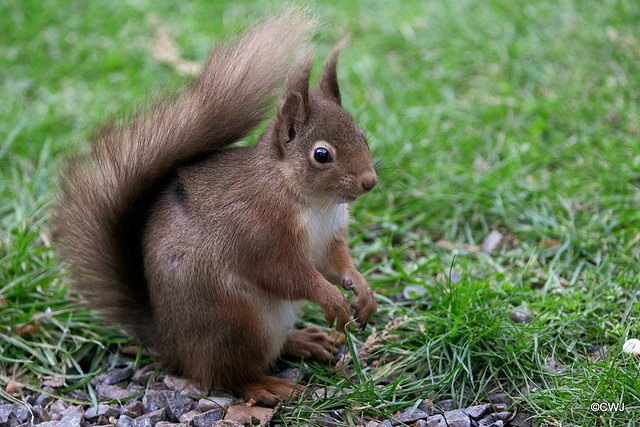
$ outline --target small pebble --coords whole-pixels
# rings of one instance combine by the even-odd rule
[[[222,419],[222,409],[214,409],[198,415],[193,417],[193,425],[196,427],[210,427],[213,423]]]
[[[15,394],[19,393],[19,389],[16,384],[13,381],[9,381],[6,386],[5,391],[9,394]]]
[[[55,400],[51,405],[49,408],[49,412],[52,414],[60,414],[65,410],[66,410],[69,405],[65,402],[61,400]]]
[[[144,406],[142,402],[137,400],[135,400],[125,406],[125,415],[132,418],[135,418],[142,415],[144,412]]]
[[[495,250],[502,240],[503,236],[499,231],[493,230],[484,240],[482,244],[482,251],[489,253]]]
[[[155,410],[145,414],[135,419],[136,422],[142,425],[147,424],[145,423],[150,422],[152,426],[161,421],[165,421],[167,419],[166,412],[165,408],[161,408],[156,410]]]
[[[13,406],[12,414],[22,423],[24,423],[31,418],[31,414],[30,409],[25,406],[26,405],[16,403]]]
[[[80,427],[85,419],[84,411],[82,406],[71,406],[62,412],[62,417],[56,426],[60,427]]]
[[[515,323],[521,323],[528,324],[532,322],[532,312],[526,307],[516,307],[510,314],[510,319]]]
[[[134,373],[133,367],[131,365],[124,368],[111,370],[108,375],[103,381],[102,383],[108,385],[112,385],[128,379],[132,377]]]
[[[452,399],[445,399],[447,400],[442,400],[435,403],[435,406],[444,412],[445,411],[451,411],[455,409],[455,407],[454,403]]]
[[[420,298],[424,296],[428,292],[423,286],[417,285],[407,285],[402,291],[402,296],[404,300],[410,300]]]
[[[635,356],[640,355],[640,340],[636,339],[630,339],[625,342],[623,346],[623,350],[625,353],[635,355]]]
[[[99,400],[104,400],[108,401],[113,400],[121,400],[127,398],[130,394],[125,390],[115,385],[98,384],[95,390],[97,396]]]
[[[163,382],[169,389],[174,391],[178,394],[180,392],[191,383],[187,380],[175,377],[170,375],[166,375],[163,380]]]
[[[490,404],[482,404],[480,405],[472,406],[465,409],[464,408],[464,412],[468,415],[473,418],[480,418],[483,416],[490,410],[491,406]]]
[[[426,422],[427,422],[426,426],[429,427],[448,427],[445,419],[443,415],[439,414],[437,414],[427,418]]]
[[[291,368],[284,370],[275,375],[277,378],[281,378],[290,380],[295,383],[299,383],[302,379],[303,375],[300,369],[298,368]]]
[[[444,414],[445,421],[448,427],[470,427],[471,422],[470,418],[463,410],[457,409],[458,410],[446,411]]]
[[[187,412],[191,410],[194,403],[192,399],[186,396],[179,396],[174,397],[173,399],[168,399],[166,409],[169,420],[173,422],[177,422],[182,415]]]
[[[181,423],[190,424],[192,423],[194,417],[202,413],[199,409],[195,409],[185,413],[179,418],[179,422]]]
[[[392,422],[393,425],[400,423],[407,424],[407,425],[415,423],[418,419],[426,419],[429,415],[428,413],[418,408],[414,409],[410,408],[393,416],[394,420]]]
[[[230,405],[234,403],[234,399],[223,397],[207,397],[198,401],[198,407],[202,412],[206,412],[212,409],[222,408],[226,411]]]
[[[488,400],[494,405],[499,404],[503,404],[507,405],[511,403],[512,401],[511,397],[504,393],[495,393],[488,396]]]
[[[9,417],[13,410],[13,405],[11,404],[3,404],[5,405],[0,405],[0,424],[4,424],[8,422]]]
[[[137,427],[138,423],[132,418],[126,415],[121,415],[118,420],[116,426],[117,427]]]
[[[92,406],[88,408],[85,412],[85,418],[89,420],[95,419],[101,416],[105,416],[106,418],[118,416],[120,415],[120,411],[115,407],[103,404],[99,404],[98,406]]]

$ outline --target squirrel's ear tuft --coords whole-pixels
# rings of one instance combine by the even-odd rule
[[[310,53],[303,61],[294,66],[287,78],[285,93],[281,100],[277,110],[276,121],[276,127],[279,141],[285,143],[295,139],[296,133],[300,126],[306,122],[309,114],[309,84],[310,72],[312,64],[312,56]]]
[[[304,115],[303,120],[306,120],[309,111],[309,83],[313,57],[312,52],[309,52],[304,59],[293,66],[287,77],[285,88],[284,102],[290,93],[298,93],[301,97],[303,111],[301,111]]]
[[[343,48],[345,47],[349,39],[348,35],[340,42],[336,46],[325,62],[323,69],[319,78],[318,85],[320,91],[323,95],[341,105],[341,96],[337,76],[337,67],[338,57]]]

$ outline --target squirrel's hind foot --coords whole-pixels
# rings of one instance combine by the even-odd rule
[[[277,378],[268,376],[264,376],[253,382],[244,385],[238,390],[243,396],[247,403],[258,404],[264,406],[273,407],[277,406],[280,402],[286,401],[291,397],[297,398],[304,387],[303,385],[294,383],[290,380]]]

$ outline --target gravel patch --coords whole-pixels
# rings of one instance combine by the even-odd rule
[[[86,406],[72,405],[64,401],[24,389],[21,404],[0,399],[0,427],[92,427],[96,426],[115,427],[240,427],[249,419],[252,426],[268,425],[277,409],[244,406],[244,402],[174,376],[164,374],[154,375],[158,369],[153,363],[135,369],[130,360],[112,360],[114,368],[97,375],[91,382],[99,404]],[[530,414],[518,413],[510,396],[503,393],[495,393],[488,396],[482,403],[459,409],[455,400],[426,401],[417,407],[407,407],[386,419],[356,418],[353,423],[369,427],[413,426],[418,427],[533,427],[537,420]],[[317,423],[328,426],[344,424],[344,412],[340,410],[330,414],[317,414],[314,419]],[[313,400],[349,393],[349,389],[337,389],[329,387],[310,391]],[[40,385],[48,392],[57,394],[58,390],[69,385],[59,380],[51,379]],[[280,373],[280,377],[300,381],[302,374],[299,369],[290,369]],[[88,401],[88,397],[80,388],[65,395],[69,397]]]

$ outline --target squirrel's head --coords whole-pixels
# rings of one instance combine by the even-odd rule
[[[325,203],[341,203],[350,202],[371,190],[378,182],[365,134],[355,123],[351,116],[342,107],[336,69],[339,54],[346,43],[344,39],[328,58],[320,75],[317,88],[310,91],[309,84],[311,61],[311,56],[294,68],[288,77],[284,94],[279,104],[275,120],[271,143],[276,145],[277,152],[286,167],[282,168],[288,180],[301,196]]]

